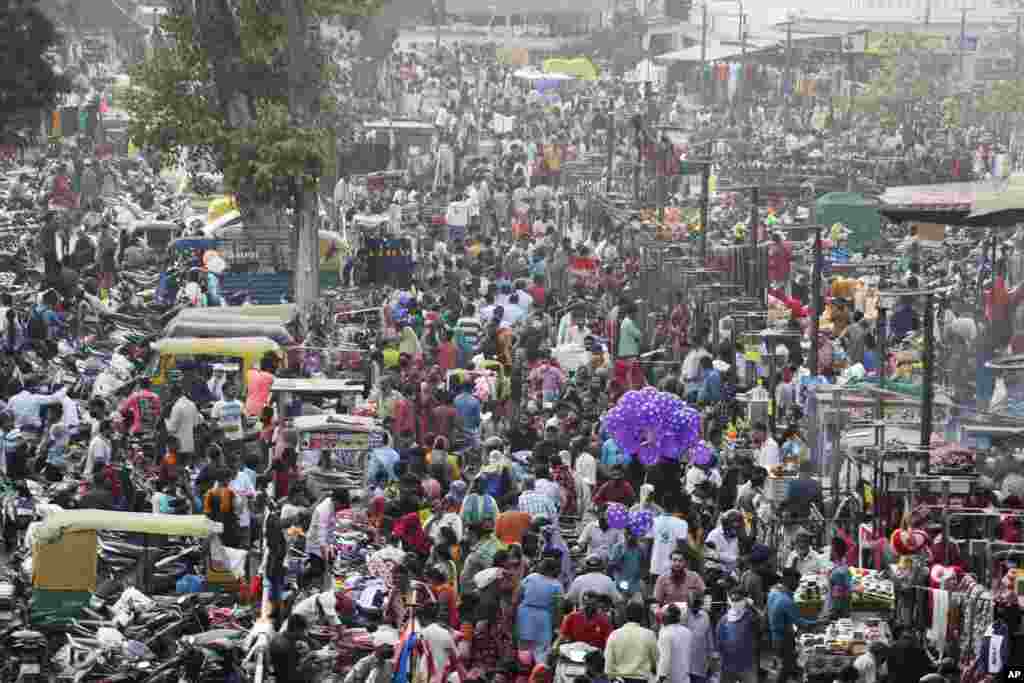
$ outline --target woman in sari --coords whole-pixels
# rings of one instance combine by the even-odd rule
[[[471,650],[471,661],[484,672],[494,670],[500,661],[509,656],[514,651],[514,642],[513,633],[516,621],[516,610],[515,597],[511,589],[512,574],[506,570],[505,565],[509,558],[507,551],[497,551],[494,556],[494,562],[491,568],[478,572],[473,579],[478,596],[475,612],[475,627],[473,631]]]
[[[572,467],[572,456],[568,450],[561,450],[557,461],[551,463],[550,470],[552,480],[560,486],[562,494],[562,504],[561,511],[562,515],[579,516],[577,501],[577,482]]]

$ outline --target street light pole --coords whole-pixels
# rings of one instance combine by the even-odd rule
[[[707,84],[708,80],[707,69],[707,51],[708,29],[708,5],[706,0],[702,5],[701,44],[701,98],[702,104],[707,104]]]

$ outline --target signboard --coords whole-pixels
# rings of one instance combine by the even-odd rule
[[[312,467],[316,465],[323,450],[331,452],[332,463],[337,467],[356,467],[362,465],[362,459],[366,453],[373,449],[384,445],[384,435],[377,432],[368,433],[338,432],[310,432],[302,435],[301,446],[303,454],[303,465]]]
[[[887,33],[871,31],[865,34],[864,53],[883,56],[896,54],[907,49],[930,50],[942,50],[948,47],[948,37],[944,34],[916,33]]]
[[[1015,75],[1014,60],[1013,56],[1006,56],[984,57],[979,56],[975,61],[974,74],[976,80],[1003,80],[1012,78]]]

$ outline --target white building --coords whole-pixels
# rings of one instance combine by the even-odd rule
[[[994,17],[1008,14],[1007,0],[849,0],[848,16],[875,20],[900,18],[943,22],[961,18],[961,9],[967,9],[970,17]]]

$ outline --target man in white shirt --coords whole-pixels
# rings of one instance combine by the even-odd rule
[[[829,571],[831,564],[826,557],[816,551],[811,547],[812,535],[804,529],[800,529],[797,533],[794,543],[794,549],[786,560],[785,567],[795,567],[803,576],[814,575]]]
[[[753,426],[752,435],[753,444],[758,448],[758,464],[766,469],[770,476],[775,468],[782,464],[780,447],[778,443],[770,433],[767,426],[762,422],[758,422]]]
[[[688,525],[686,521],[666,512],[664,512],[655,518],[652,530],[653,539],[650,570],[652,574],[659,577],[669,572],[671,568],[671,556],[679,541],[688,542]]]
[[[705,543],[714,543],[717,554],[724,571],[729,572],[736,568],[739,557],[739,540],[738,536],[739,526],[743,524],[742,514],[734,509],[722,514],[719,524],[706,536]]]
[[[204,420],[194,402],[187,397],[180,385],[174,385],[172,396],[173,401],[170,414],[166,421],[168,435],[177,437],[179,446],[178,454],[180,459],[179,464],[184,466],[190,464],[191,460],[195,453],[195,429]]]
[[[236,456],[241,453],[243,441],[245,435],[243,414],[244,406],[237,398],[238,390],[232,383],[223,388],[224,399],[214,403],[211,409],[211,418],[216,421],[224,436],[224,445],[225,455],[232,455]]]
[[[109,438],[112,428],[110,421],[105,419],[100,422],[99,429],[91,438],[83,471],[83,476],[87,479],[91,480],[97,467],[102,467],[110,462],[111,452],[111,446]]]
[[[326,587],[333,584],[333,572],[334,548],[337,520],[336,515],[338,510],[349,507],[349,492],[345,489],[336,489],[314,508],[306,535],[306,550],[309,560],[309,566],[303,578],[307,586],[315,579],[321,579]]]
[[[432,603],[418,608],[417,615],[421,622],[419,636],[428,646],[433,664],[434,678],[429,679],[428,683],[442,683],[448,680],[449,669],[455,664],[456,650],[455,641],[451,631],[438,621],[438,603]],[[420,658],[423,669],[423,680],[427,681],[427,663],[424,658]]]
[[[657,671],[658,683],[690,683],[691,655],[693,634],[682,622],[682,611],[677,604],[672,603],[665,608],[663,618],[663,626],[658,635],[658,658]]]
[[[609,557],[611,549],[618,543],[624,541],[624,534],[622,529],[611,529],[608,524],[605,510],[599,510],[599,519],[589,522],[578,538],[579,548],[606,561]]]
[[[657,669],[659,656],[658,649],[658,639],[654,632],[641,625],[645,618],[645,608],[641,603],[630,602],[626,608],[626,624],[612,632],[605,647],[605,673],[609,679],[621,678],[627,683],[648,682]]]

